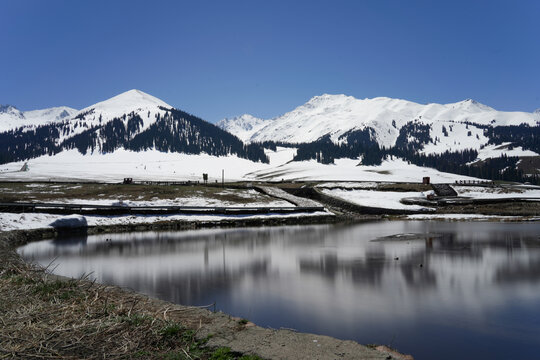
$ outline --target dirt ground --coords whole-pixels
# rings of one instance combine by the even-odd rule
[[[513,202],[489,204],[452,205],[440,207],[437,210],[436,214],[478,214],[487,215],[510,216],[540,216],[540,201],[521,201],[519,202]]]
[[[248,192],[248,188],[234,187],[205,186],[196,184],[192,185],[145,185],[131,184],[127,185],[121,184],[79,183],[32,183],[4,182],[0,185],[0,202],[54,202],[60,199],[93,199],[116,201],[120,200],[143,201],[198,197],[239,204],[261,203],[274,201],[274,198],[258,193]]]

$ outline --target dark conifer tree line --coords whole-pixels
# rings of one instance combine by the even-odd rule
[[[361,165],[380,165],[382,161],[391,157],[401,158],[415,165],[434,168],[440,171],[487,179],[526,182],[540,184],[539,176],[525,174],[516,166],[520,158],[505,156],[486,160],[472,164],[478,158],[478,151],[471,149],[467,149],[460,151],[447,151],[441,154],[422,154],[425,145],[434,140],[430,137],[431,125],[414,122],[409,122],[401,128],[394,147],[387,149],[379,146],[375,139],[373,129],[368,128],[349,132],[339,137],[340,143],[334,143],[327,134],[316,141],[309,143],[292,144],[272,142],[261,143],[267,148],[271,148],[275,150],[276,146],[297,147],[297,153],[293,161],[315,160],[324,164],[332,164],[337,158],[361,158]],[[489,137],[492,144],[500,144],[504,142],[510,142],[539,153],[540,126],[530,127],[526,125],[514,126],[494,127],[487,125],[471,124],[484,129],[484,134]]]
[[[216,126],[190,114],[178,110],[162,108],[167,112],[162,116],[157,114],[156,120],[146,129],[142,130],[144,123],[141,117],[134,113],[127,114],[103,124],[88,128],[85,122],[80,119],[53,124],[43,125],[31,130],[21,128],[0,134],[0,162],[4,163],[29,159],[48,154],[53,155],[63,150],[76,149],[84,155],[90,152],[110,153],[120,148],[128,150],[139,151],[154,149],[164,152],[174,152],[190,154],[199,154],[204,153],[217,156],[223,156],[234,155],[257,162],[263,162],[268,163],[268,159],[264,152],[264,148],[259,144],[244,144],[240,139]],[[59,143],[61,135],[68,135],[76,129],[80,130],[83,126],[83,131]]]
[[[488,127],[484,129],[484,135],[488,137],[491,144],[499,144],[507,142],[510,142],[517,146],[522,146],[524,150],[530,150],[540,154],[540,125],[534,126],[532,127],[526,124],[522,124],[518,126],[508,126]]]
[[[402,150],[407,150],[412,152],[417,151],[423,149],[424,145],[429,143],[432,140],[430,134],[431,129],[431,125],[420,123],[413,122],[411,121],[404,125],[400,130],[400,132],[396,141],[395,148]]]

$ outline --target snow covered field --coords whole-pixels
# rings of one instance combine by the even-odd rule
[[[280,166],[254,171],[244,175],[249,179],[265,180],[270,181],[288,180],[335,181],[408,182],[422,182],[423,177],[429,176],[432,182],[452,183],[456,180],[471,180],[475,178],[454,174],[440,172],[431,168],[421,167],[410,164],[400,159],[388,160],[384,161],[380,166],[358,166],[360,160],[350,159],[336,159],[335,164],[326,165],[318,163],[314,160],[298,162],[291,162]]]
[[[104,182],[121,182],[125,176],[135,180],[160,181],[202,181],[202,173],[208,173],[210,182],[221,182],[223,169],[225,181],[277,181],[281,180],[348,181],[421,182],[423,176],[430,176],[432,182],[453,182],[457,180],[471,180],[475,178],[440,172],[434,169],[416,166],[399,159],[385,161],[379,166],[358,166],[359,160],[351,159],[337,159],[334,164],[326,165],[318,163],[314,160],[290,163],[297,149],[277,147],[277,151],[267,151],[271,164],[257,163],[234,156],[218,157],[204,154],[198,155],[191,155],[175,153],[165,153],[154,150],[139,153],[121,149],[109,154],[92,154],[82,155],[76,150],[63,151],[55,156],[44,156],[28,161],[29,171],[19,172],[25,162],[18,162],[0,165],[0,180],[38,181],[61,180],[80,180]]]
[[[427,210],[434,211],[435,209],[423,207],[418,205],[407,205],[400,202],[401,199],[409,197],[415,197],[426,196],[420,192],[396,192],[386,191],[364,190],[357,189],[353,190],[333,189],[322,189],[321,191],[325,194],[334,197],[359,205],[363,206],[390,209],[410,210],[415,211]]]
[[[30,168],[29,172],[17,172],[25,162],[10,163],[0,166],[0,179],[29,180],[81,180],[111,182],[121,182],[124,177],[131,177],[135,180],[164,181],[202,181],[202,173],[209,173],[209,182],[221,181],[223,168],[226,181],[243,179],[243,175],[250,169],[262,169],[266,165],[233,156],[225,157],[218,157],[207,155],[191,155],[175,153],[165,153],[153,150],[139,153],[120,149],[113,153],[105,154],[92,154],[82,155],[76,150],[65,151],[53,156],[43,156],[32,160],[28,162]]]

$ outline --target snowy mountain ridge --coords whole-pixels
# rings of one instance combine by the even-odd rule
[[[245,114],[232,118],[225,118],[216,123],[217,126],[233,134],[241,139],[245,139],[251,137],[252,134],[258,131],[268,124],[270,120],[266,120],[259,118],[253,116],[249,114]]]
[[[69,118],[77,113],[78,110],[66,106],[54,107],[40,110],[22,111],[11,105],[0,105],[0,132],[20,127],[34,127],[52,122],[59,121]]]
[[[484,136],[482,128],[486,126],[501,126],[527,124],[534,127],[540,120],[537,114],[522,112],[507,112],[499,111],[471,99],[449,104],[430,103],[425,105],[405,100],[382,97],[359,99],[342,94],[338,95],[324,94],[311,98],[308,102],[281,116],[268,120],[257,119],[251,127],[247,116],[240,117],[236,122],[232,118],[218,123],[224,130],[235,131],[239,128],[244,130],[236,134],[244,141],[251,142],[278,141],[292,143],[306,143],[315,141],[327,135],[334,143],[341,143],[347,133],[371,128],[374,139],[380,146],[391,147],[395,145],[403,127],[410,122],[429,126],[431,140],[424,151],[431,153],[441,153],[447,150],[478,148],[489,140]]]

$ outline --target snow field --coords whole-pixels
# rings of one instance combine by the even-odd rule
[[[225,181],[278,181],[282,180],[343,181],[421,182],[423,176],[430,176],[432,182],[452,183],[456,180],[478,180],[474,178],[453,174],[440,172],[434,169],[416,166],[399,159],[387,160],[378,166],[358,166],[359,160],[353,159],[337,159],[334,164],[327,165],[318,163],[314,160],[298,162],[290,162],[295,153],[295,149],[278,147],[276,152],[267,150],[271,164],[257,163],[234,156],[218,157],[205,154],[195,155],[161,152],[154,150],[143,152],[134,152],[118,148],[114,153],[102,154],[97,153],[82,155],[75,149],[62,152],[54,156],[42,156],[28,161],[30,170],[26,172],[18,172],[25,162],[18,162],[0,165],[0,180],[37,181],[62,180],[80,180],[115,183],[120,182],[126,177],[130,177],[137,181],[202,181],[202,173],[209,173],[209,182],[221,182],[222,170],[224,170]]]
[[[436,209],[423,207],[418,205],[407,205],[400,202],[402,198],[413,197],[425,197],[425,194],[421,192],[395,192],[387,191],[365,190],[356,189],[354,190],[332,189],[322,189],[321,191],[325,194],[334,197],[362,206],[389,209],[393,209],[419,211],[433,211]]]
[[[392,182],[408,182],[421,183],[423,177],[429,176],[432,182],[453,183],[457,180],[479,180],[474,178],[455,174],[440,172],[434,169],[409,164],[401,159],[387,160],[378,166],[368,166],[358,165],[360,160],[352,159],[336,159],[334,164],[327,165],[318,163],[314,160],[298,162],[292,162],[276,167],[268,167],[245,174],[246,179],[266,181],[278,181],[282,180],[293,181],[327,181],[331,182],[340,181]]]

